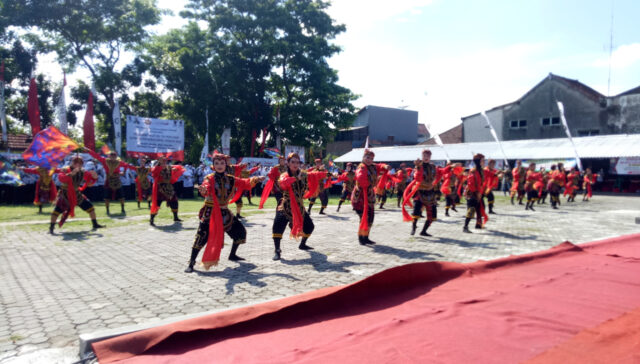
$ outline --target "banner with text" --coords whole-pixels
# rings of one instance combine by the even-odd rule
[[[138,157],[145,155],[153,159],[163,156],[175,160],[184,160],[184,122],[181,120],[169,120],[157,119],[126,115],[126,128],[127,156]]]
[[[640,157],[621,157],[616,160],[613,172],[618,175],[640,175]]]

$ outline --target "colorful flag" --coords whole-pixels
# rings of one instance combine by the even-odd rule
[[[281,156],[280,150],[277,148],[266,148],[264,151],[264,153],[271,157],[276,158],[277,158]]]
[[[32,164],[49,169],[54,168],[63,161],[65,157],[80,146],[54,126],[50,126],[36,135],[28,149],[22,155],[23,159]]]
[[[108,156],[111,152],[111,151],[108,145],[107,146],[106,144],[101,147],[101,154],[105,155],[103,156]]]
[[[2,141],[6,144],[8,140],[7,133],[7,126],[5,113],[4,100],[4,91],[5,87],[4,76],[5,64],[3,60],[0,66],[0,119],[2,126]]]
[[[69,134],[68,133],[67,112],[66,107],[65,90],[66,82],[66,72],[63,76],[63,82],[59,101],[57,111],[59,122],[60,127],[60,131],[65,134]]]
[[[121,122],[121,117],[119,107],[119,101],[115,99],[114,111],[113,109],[112,118],[114,127],[115,145],[116,154],[121,155],[122,138],[121,133],[122,133]]]
[[[94,131],[93,108],[93,88],[89,95],[88,100],[87,107],[84,119],[83,127],[84,133],[84,143],[85,147],[95,152],[95,135]]]
[[[574,150],[574,152],[579,170],[582,172],[583,170],[582,164],[576,147],[571,135],[565,115],[563,103],[559,101],[557,101],[557,105],[560,112],[560,116],[563,127],[568,138]]]
[[[30,81],[30,85],[28,93],[28,115],[29,119],[32,129],[32,135],[36,135],[41,129],[41,123],[39,110],[37,90],[36,79],[32,76]]]

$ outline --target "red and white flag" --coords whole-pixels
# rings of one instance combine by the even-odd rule
[[[32,73],[28,95],[28,115],[32,130],[32,135],[35,136],[41,129],[41,124],[38,101],[37,87],[35,78]]]

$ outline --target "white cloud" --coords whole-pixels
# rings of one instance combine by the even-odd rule
[[[620,46],[614,50],[611,56],[611,64],[612,68],[617,69],[627,68],[634,65],[635,63],[640,62],[640,43],[633,43]],[[593,66],[598,67],[609,67],[609,57],[602,57],[593,62]]]
[[[381,21],[404,15],[418,15],[422,13],[421,9],[432,4],[435,0],[398,0],[394,1],[382,0],[333,0],[331,5],[328,11],[329,15],[339,23],[347,25],[350,30],[364,31],[370,27]],[[403,16],[401,19],[407,18]]]

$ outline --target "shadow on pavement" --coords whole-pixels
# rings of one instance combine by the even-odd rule
[[[421,238],[421,240],[447,244],[454,244],[463,247],[467,248],[468,247],[472,247],[490,249],[496,250],[497,248],[490,243],[486,243],[472,242],[461,240],[449,238],[439,237],[433,237],[429,238]],[[472,233],[480,233],[482,230],[477,230]]]
[[[315,251],[309,251],[310,257],[306,259],[292,260],[281,259],[281,262],[286,265],[296,266],[299,265],[311,265],[317,272],[336,272],[349,273],[348,267],[360,265],[370,265],[375,263],[358,263],[350,261],[346,261],[332,262],[328,260],[326,255]]]
[[[161,231],[171,233],[176,233],[180,231],[187,230],[195,230],[198,228],[194,227],[183,227],[182,223],[180,222],[175,222],[171,225],[156,225],[154,228]]]
[[[331,218],[331,219],[344,221],[345,220],[349,220],[349,217],[347,217],[332,215],[327,214],[323,216],[326,216],[327,218]]]
[[[494,230],[485,230],[492,235],[494,235],[510,239],[525,240],[538,240],[538,236],[536,235],[517,235],[505,232]]]
[[[424,252],[420,251],[411,251],[399,248],[398,248],[377,244],[372,246],[374,252],[382,254],[394,255],[401,258],[410,259],[436,260],[440,257],[444,257],[441,254]]]
[[[62,236],[62,241],[82,241],[86,240],[90,238],[100,238],[104,236],[94,230],[88,230],[90,231],[67,232],[62,232],[59,234],[55,234]]]
[[[254,264],[250,263],[239,262],[239,266],[235,268],[227,267],[221,271],[195,271],[199,276],[216,277],[227,279],[227,283],[225,284],[227,296],[235,292],[235,286],[243,283],[247,283],[255,287],[266,287],[267,283],[262,281],[262,279],[273,276],[299,281],[300,279],[288,274],[280,273],[271,273],[251,272],[258,267]]]

